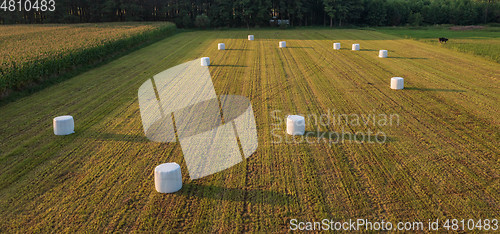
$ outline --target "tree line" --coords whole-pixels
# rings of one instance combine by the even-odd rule
[[[178,27],[216,27],[242,27],[269,26],[272,19],[289,20],[290,26],[308,26],[312,25],[335,26],[355,25],[362,26],[390,26],[448,24],[466,25],[488,23],[500,23],[500,1],[496,0],[56,0],[56,11],[16,11],[12,12],[0,10],[0,23],[4,24],[25,23],[79,23],[125,21],[174,21]]]

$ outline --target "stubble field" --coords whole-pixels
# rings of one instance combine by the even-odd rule
[[[32,95],[0,107],[0,231],[36,232],[54,230],[58,232],[91,231],[185,231],[202,232],[225,231],[288,231],[290,218],[305,221],[364,219],[376,221],[426,221],[430,219],[475,219],[498,218],[500,213],[499,87],[500,64],[483,58],[416,41],[367,30],[302,30],[213,31],[188,32],[175,35]],[[259,146],[255,154],[245,161],[219,173],[197,180],[190,180],[179,143],[162,144],[151,142],[144,136],[136,92],[143,82],[167,68],[204,56],[211,57],[210,71],[217,94],[241,95],[250,99],[256,118]],[[353,141],[330,143],[322,137],[300,142],[301,138],[285,136],[285,119],[287,114],[318,116],[332,112],[349,115],[396,115],[399,121],[392,124],[366,124],[342,123],[322,125],[309,120],[305,130],[314,134],[326,132],[384,132],[387,140],[381,144],[366,139],[360,143]],[[175,194],[159,194],[154,189],[154,166],[165,162],[178,162],[183,170],[183,189]],[[75,135],[53,136],[52,117],[66,114],[73,115],[76,123]],[[405,77],[405,91],[389,89],[390,78],[395,76]],[[379,49],[388,49],[390,58],[377,58]],[[341,42],[343,50],[332,50],[332,42]],[[352,43],[361,44],[361,51],[350,51]],[[277,43],[286,39],[288,48],[279,49]],[[219,42],[226,43],[227,51],[217,51]],[[246,40],[247,34],[255,34],[255,41]]]

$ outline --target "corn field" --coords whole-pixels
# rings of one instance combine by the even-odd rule
[[[79,66],[92,64],[101,61],[109,56],[126,50],[148,40],[171,33],[175,30],[175,25],[168,23],[109,23],[103,24],[52,25],[24,25],[0,26],[0,97],[6,95],[11,91],[21,90],[29,86],[40,82],[49,78],[71,70]]]

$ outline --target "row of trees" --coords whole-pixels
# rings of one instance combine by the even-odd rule
[[[272,18],[290,20],[291,26],[326,25],[357,25],[386,26],[437,24],[472,24],[496,22],[500,22],[500,1],[496,0],[56,0],[56,10],[52,12],[30,11],[19,11],[11,12],[0,10],[0,23],[73,23],[119,21],[174,21],[178,27],[236,27],[267,26]]]
[[[389,0],[324,0],[325,8],[326,13],[330,16],[330,25],[341,25],[345,23],[361,25],[384,26],[416,25],[429,24],[457,24],[461,25],[496,22],[500,22],[500,2],[492,0]]]

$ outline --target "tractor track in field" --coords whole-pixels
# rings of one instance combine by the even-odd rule
[[[386,97],[389,98],[391,97]]]
[[[232,94],[236,91],[235,95],[236,94],[244,96],[239,89],[241,86],[237,86],[237,90],[233,88],[235,83],[244,85],[242,87],[246,87],[249,83],[246,82],[249,73],[248,69],[238,67],[230,69],[234,72],[225,72],[227,78],[232,78],[225,82],[221,89],[222,93],[228,94]],[[253,56],[248,56],[250,49],[249,50],[250,43],[245,41],[241,40],[232,40],[231,43],[235,43],[231,46],[233,47],[242,48],[243,53],[238,54],[236,61],[231,61],[231,66],[234,65],[248,67],[249,63],[249,57]],[[244,171],[245,176],[242,182],[244,185],[242,196],[241,212],[240,210],[239,212],[243,222],[245,216],[246,218],[248,211],[248,188],[250,187],[250,183],[248,179],[248,175],[250,174],[249,163],[245,162],[241,162],[243,163],[245,168]],[[230,58],[230,54],[224,58],[225,63],[228,63],[227,58]],[[217,78],[217,74],[213,76]],[[228,51],[224,51],[224,54]]]
[[[359,168],[355,170],[351,170],[351,173],[355,175],[357,176],[355,177],[360,177],[360,174],[358,172],[360,171]],[[360,188],[366,191],[366,189],[372,187],[372,186],[365,184],[364,188]],[[308,82],[310,87],[312,88],[314,86],[310,83],[310,79],[306,79]],[[373,204],[376,199],[373,199],[377,196],[372,196],[371,203]],[[316,93],[315,97],[322,96],[318,94],[320,93],[314,92]],[[323,110],[324,109],[327,109],[326,106],[322,105]],[[346,158],[343,160],[351,161],[350,159]],[[308,69],[313,69],[312,67],[308,67]],[[319,103],[324,103],[320,101]],[[323,69],[320,70],[324,71]],[[316,62],[313,63],[316,64]],[[327,129],[330,130],[332,129]]]
[[[395,101],[394,103],[396,103]],[[347,63],[346,62],[346,64],[347,64]],[[386,97],[387,97],[387,96],[386,95]],[[450,106],[451,106],[451,105],[450,104]],[[477,140],[477,139],[476,138],[476,140]]]
[[[469,118],[473,118],[474,122],[481,123],[480,119],[478,119],[471,115],[467,115],[467,113],[465,110],[459,111],[456,109],[452,109],[453,112],[456,113],[466,114]],[[439,117],[437,117],[435,113],[431,113],[433,114],[431,115],[429,113],[431,112],[427,112],[429,115],[430,116],[433,116],[436,121],[442,121],[443,119]],[[436,103],[439,103],[443,101],[442,98],[439,98],[439,101],[436,101]],[[445,105],[449,108],[452,108],[453,105],[451,104]],[[447,123],[447,126],[453,125],[448,122],[443,121],[443,123]],[[478,139],[473,139],[476,140],[478,142],[485,142]],[[431,96],[436,98],[438,98],[435,96]],[[472,134],[466,134],[469,135],[474,135]],[[423,108],[420,110],[424,110]],[[456,133],[458,132],[454,132]],[[457,135],[459,134],[455,134]],[[491,148],[491,145],[490,146]]]
[[[346,62],[345,64],[347,64]]]
[[[287,62],[288,67],[292,68],[295,63],[298,69],[294,73],[298,78],[302,78],[296,80],[296,87],[300,87],[303,96],[295,100],[296,103],[300,103],[301,101],[305,101],[309,103],[308,108],[306,113],[310,113],[312,111],[316,112],[320,106],[316,106],[312,100],[318,100],[315,90],[311,86],[308,82],[308,75],[303,73],[300,65],[295,58],[296,56],[292,52],[298,52],[302,50],[301,48],[289,48],[283,51],[287,54],[285,59]],[[327,204],[325,197],[321,191],[316,191],[317,194],[321,194],[322,196],[318,198],[320,204]],[[331,213],[331,211],[328,206],[323,206],[322,209],[323,212],[318,215],[323,215]],[[309,178],[315,182],[309,186],[312,188],[320,187],[320,183],[317,179]],[[307,169],[317,167],[313,164],[309,164],[307,168]],[[305,174],[315,174],[312,170]],[[302,80],[301,84],[297,83]],[[303,163],[302,165],[308,165]],[[288,57],[291,59],[286,59]],[[320,104],[320,102],[317,103]]]
[[[310,88],[308,89],[311,90],[315,93],[316,93],[316,95],[312,95],[318,97],[319,95],[319,93],[315,92],[314,89],[310,89],[313,87],[311,83],[309,81],[309,84],[308,84]],[[301,66],[301,63],[297,63],[297,62],[298,61],[294,61],[296,65],[297,64],[300,66]],[[355,175],[356,173],[357,175],[356,171],[353,171]],[[304,79],[307,81],[308,81],[308,79]],[[301,60],[304,61],[308,61],[306,60]],[[321,101],[318,103],[322,103]],[[325,108],[326,109],[324,105],[323,108]],[[371,186],[366,186],[369,187]],[[292,57],[293,59],[293,56]]]
[[[373,207],[376,203],[378,208],[378,213],[381,214],[386,213],[385,209],[382,206],[378,205],[379,203],[380,194],[374,189],[372,189],[376,187],[368,181],[370,181],[368,176],[364,173],[362,168],[360,167],[361,163],[354,158],[352,159],[347,158],[345,159],[351,163],[349,164],[355,165],[355,169],[350,172],[362,179],[364,185],[361,189],[371,195],[370,198],[370,202],[369,207]],[[345,70],[342,65],[346,64],[341,61],[341,62],[338,66],[334,66],[336,71],[340,71],[341,76],[339,76],[340,79],[344,78],[346,73],[349,69]],[[309,60],[314,61],[314,53],[312,54],[308,54]],[[354,129],[347,125],[348,130],[351,132],[355,132]],[[338,58],[337,57],[333,64],[337,64]],[[327,109],[327,106],[322,106],[323,109]],[[348,98],[343,98],[344,100],[348,100]],[[355,113],[353,112],[345,112],[348,113]],[[350,109],[351,111],[356,109]],[[313,62],[316,64],[317,62]],[[322,103],[324,102],[319,102]]]

